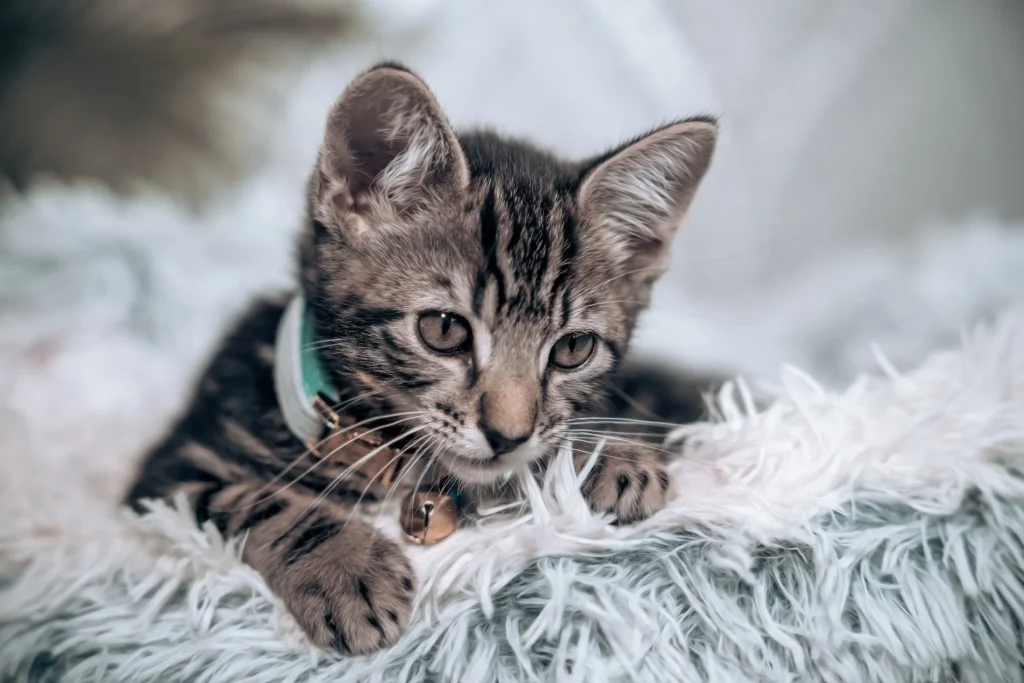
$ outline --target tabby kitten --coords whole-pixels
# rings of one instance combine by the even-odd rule
[[[470,489],[495,483],[517,468],[540,464],[570,437],[583,444],[591,432],[573,432],[571,418],[595,413],[624,354],[637,316],[648,302],[652,283],[666,266],[669,244],[710,162],[718,133],[711,118],[695,118],[672,123],[582,164],[564,162],[523,143],[482,132],[455,135],[425,83],[400,65],[382,64],[356,78],[333,107],[309,189],[309,219],[300,241],[301,292],[308,308],[316,352],[345,416],[368,423],[384,438]],[[226,535],[248,534],[242,557],[262,574],[315,643],[347,653],[368,653],[397,639],[409,617],[415,581],[402,549],[352,512],[356,501],[374,496],[368,482],[331,458],[319,460],[289,426],[275,392],[275,339],[289,297],[263,299],[247,313],[217,353],[199,384],[191,407],[147,459],[128,500],[189,494],[200,522],[211,520]],[[622,524],[645,518],[663,507],[671,483],[655,449],[613,439],[582,488],[593,509],[613,513]],[[414,485],[424,473],[416,468],[401,485]]]

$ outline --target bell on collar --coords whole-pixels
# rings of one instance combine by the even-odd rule
[[[450,536],[457,529],[460,507],[455,495],[436,490],[412,491],[406,498],[401,509],[400,522],[407,537],[411,542],[422,545],[432,545]]]

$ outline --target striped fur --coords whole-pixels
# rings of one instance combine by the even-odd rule
[[[706,119],[677,122],[585,163],[563,162],[526,144],[483,132],[455,135],[425,84],[400,66],[384,65],[366,72],[345,91],[329,116],[323,147],[310,182],[309,225],[300,243],[301,288],[312,307],[319,353],[354,419],[365,420],[395,447],[408,447],[411,458],[470,487],[492,485],[516,468],[539,464],[568,438],[585,444],[592,434],[571,432],[569,419],[601,410],[612,391],[615,406],[634,412],[637,404],[615,386],[635,386],[637,379],[621,366],[637,316],[648,302],[651,284],[664,265],[667,246],[711,158],[716,128]],[[314,458],[288,431],[275,401],[270,350],[286,297],[257,302],[222,347],[200,382],[191,408],[147,460],[129,500],[168,495],[182,488],[192,494],[200,521],[210,520],[225,534],[249,533],[244,556],[285,600],[315,643],[352,653],[368,652],[394,640],[408,617],[414,582],[401,550],[351,514],[352,503],[368,495],[366,478]],[[670,483],[656,450],[625,441],[607,448],[608,458],[591,472],[583,490],[595,508],[614,512],[623,524],[647,516],[663,505]],[[457,353],[433,352],[419,335],[419,316],[432,310],[456,314],[469,325],[471,344]],[[594,353],[576,369],[564,369],[549,363],[554,343],[571,333],[595,334]],[[693,408],[689,398],[668,408],[674,416]],[[499,451],[495,433],[510,447]]]

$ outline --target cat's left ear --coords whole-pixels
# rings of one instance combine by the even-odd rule
[[[626,262],[629,269],[641,273],[640,279],[655,279],[666,266],[671,240],[678,228],[711,161],[717,140],[717,125],[712,119],[700,118],[673,123],[629,143],[617,150],[585,165],[578,195],[578,203],[584,222],[584,228],[593,242],[611,250],[614,256]]]
[[[469,183],[469,171],[461,146],[432,93],[421,79],[400,65],[384,64],[363,73],[345,90],[330,112],[313,187],[313,215],[329,228],[348,238],[357,238],[393,218],[417,211],[433,202],[449,200]]]

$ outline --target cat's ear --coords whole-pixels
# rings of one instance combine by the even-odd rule
[[[626,262],[629,269],[643,274],[640,279],[655,279],[667,265],[670,244],[711,161],[717,139],[717,125],[712,119],[700,118],[670,124],[627,144],[615,151],[584,165],[577,203],[590,239],[610,250],[615,257]]]
[[[433,95],[423,81],[402,67],[388,64],[375,67],[356,78],[343,93],[330,112],[312,190],[313,216],[329,227],[358,238],[376,223],[415,212],[435,201],[443,201],[466,187],[469,177],[466,160],[456,137]]]

